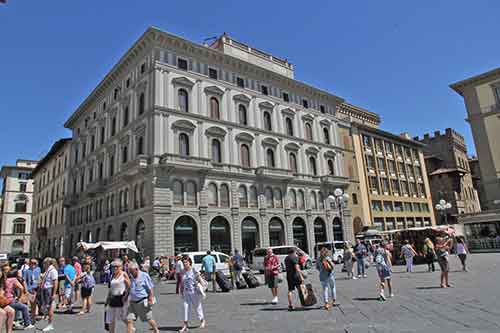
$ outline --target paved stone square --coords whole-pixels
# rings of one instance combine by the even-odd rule
[[[478,254],[469,256],[470,272],[459,272],[459,260],[454,255],[451,259],[450,281],[454,287],[447,289],[439,289],[439,271],[427,273],[427,266],[418,266],[413,274],[405,273],[403,266],[396,266],[393,278],[395,289],[395,298],[382,302],[377,301],[377,278],[374,268],[369,269],[368,278],[359,280],[345,280],[345,273],[337,272],[337,289],[339,306],[328,312],[319,308],[322,302],[316,307],[288,312],[286,301],[286,283],[280,286],[280,303],[274,306],[267,303],[270,299],[270,293],[266,287],[233,291],[229,293],[209,293],[204,305],[208,328],[203,330],[197,329],[198,321],[193,321],[191,331],[208,332],[441,332],[500,332],[500,288],[498,287],[500,271],[500,254]],[[158,284],[156,292],[159,303],[155,308],[154,313],[162,331],[178,331],[182,316],[182,304],[179,296],[175,295],[175,285],[173,281]],[[96,299],[97,303],[92,313],[82,317],[75,315],[56,315],[56,332],[103,332],[103,303],[106,293],[106,288],[98,286]],[[321,299],[320,287],[316,271],[311,270],[308,280],[313,283],[319,302]],[[149,332],[146,326],[139,324],[136,332]],[[120,323],[119,332],[124,332],[125,328]],[[36,324],[41,329],[45,323]]]

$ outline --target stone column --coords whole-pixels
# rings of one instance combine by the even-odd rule
[[[352,243],[354,242],[354,233],[353,226],[352,213],[350,209],[345,209],[343,210],[342,219],[342,225],[344,236],[344,240],[349,241]]]
[[[231,242],[233,249],[238,249],[242,253],[242,247],[241,230],[239,210],[240,203],[239,202],[239,196],[238,183],[232,180],[231,185],[231,192],[232,196],[231,201],[232,205],[231,206],[232,228],[232,242]]]
[[[152,186],[152,203],[153,207],[152,218],[152,228],[148,228],[152,231],[152,237],[145,237],[153,240],[152,251],[153,256],[163,255],[167,254],[174,255],[174,246],[173,223],[171,214],[172,202],[172,192],[169,187],[169,179],[168,175],[158,170],[154,170]]]
[[[308,214],[306,223],[307,233],[308,245],[308,249],[307,253],[312,257],[310,258],[314,257],[315,233],[314,235],[314,220],[315,216],[309,215]]]

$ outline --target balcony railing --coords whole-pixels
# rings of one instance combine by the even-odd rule
[[[94,195],[105,192],[107,183],[107,180],[103,179],[99,179],[88,185],[87,190],[88,194],[90,195]]]
[[[264,167],[259,167],[255,170],[255,174],[260,177],[268,178],[286,180],[291,179],[295,176],[294,175],[291,171],[287,169],[283,169]]]
[[[200,170],[201,169],[208,170],[213,168],[212,164],[210,159],[206,158],[202,158],[189,156],[185,156],[174,154],[163,154],[160,160],[160,164],[164,164],[166,165],[188,169],[196,169]]]
[[[337,176],[333,175],[326,175],[321,177],[320,178],[320,179],[323,184],[339,186],[347,186],[349,183],[349,179],[346,177]]]

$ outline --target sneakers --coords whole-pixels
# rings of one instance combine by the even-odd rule
[[[23,327],[25,328],[22,329],[26,330],[30,330],[35,329],[35,326],[32,324],[28,325]]]
[[[383,293],[382,292],[379,296],[378,300],[381,301],[386,301],[386,299]]]
[[[278,297],[274,297],[271,302],[272,305],[273,303],[273,305],[278,303]]]
[[[53,324],[50,324],[46,326],[42,331],[42,332],[46,332],[53,331],[54,329],[54,328]]]
[[[352,276],[353,281],[354,280],[357,280],[358,278],[354,276]]]
[[[367,278],[367,275],[365,274],[364,273],[363,278]]]
[[[394,294],[392,293],[388,296],[391,298],[395,297],[394,296]]]
[[[358,274],[358,278],[361,278],[363,276],[360,274]]]
[[[14,322],[13,324],[13,328],[16,330],[20,330],[24,329],[24,325],[22,325],[22,324],[18,322]]]

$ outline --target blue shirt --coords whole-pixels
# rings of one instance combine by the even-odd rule
[[[142,271],[138,271],[138,274],[136,278],[132,277],[131,279],[130,298],[131,301],[138,301],[146,298],[149,296],[149,292],[154,288],[153,283],[148,273]]]
[[[74,267],[70,264],[66,264],[64,268],[64,273],[67,277],[68,278],[73,281],[75,279],[76,275],[76,271]],[[65,288],[70,288],[71,286],[71,285],[67,278],[64,283]]]
[[[26,283],[28,291],[28,292],[32,293],[33,289],[38,288],[38,283],[39,285],[41,271],[40,267],[35,267],[34,269],[30,267],[29,269],[23,271],[23,278]]]
[[[211,255],[206,255],[202,260],[202,270],[205,272],[209,273],[213,273],[214,271],[215,265],[216,263],[214,257]]]

